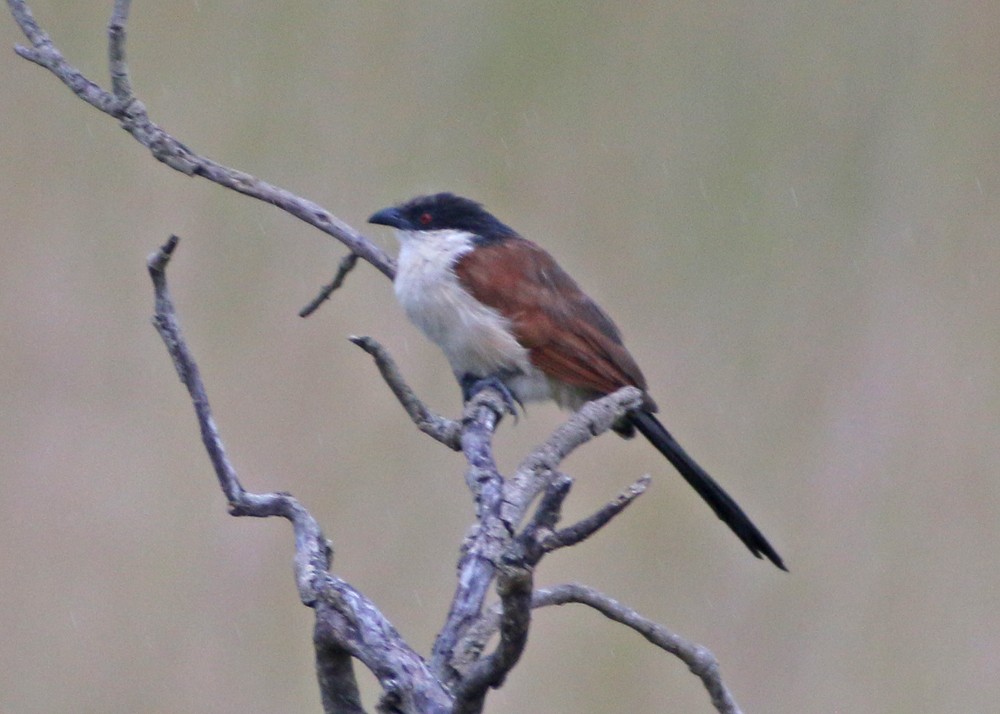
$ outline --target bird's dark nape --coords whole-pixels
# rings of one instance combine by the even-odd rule
[[[401,204],[380,210],[369,217],[368,222],[406,230],[432,231],[449,229],[467,231],[476,243],[488,243],[515,236],[516,232],[483,208],[481,204],[470,199],[450,193],[445,192],[429,195],[418,196]]]
[[[654,415],[648,412],[636,411],[629,415],[630,422],[663,454],[713,510],[720,519],[727,524],[757,558],[765,557],[782,570],[788,571],[780,556],[734,500],[684,450]]]

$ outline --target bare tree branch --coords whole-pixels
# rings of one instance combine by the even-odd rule
[[[115,0],[113,12],[108,26],[109,42],[109,70],[113,94],[120,101],[128,101],[133,95],[130,77],[125,55],[125,44],[126,36],[125,29],[131,4],[130,0]]]
[[[323,708],[326,714],[365,714],[353,668],[353,657],[348,650],[338,645],[336,636],[324,636],[323,619],[317,618],[314,634],[314,647],[316,655],[316,666]]]
[[[514,532],[522,513],[509,508],[508,485],[497,470],[489,448],[495,423],[478,432],[474,443],[463,435],[463,449],[470,465],[467,482],[477,497],[479,525],[466,540],[463,557],[459,564],[459,584],[448,620],[434,646],[432,665],[456,692],[456,711],[472,714],[481,710],[487,689],[501,684],[510,668],[516,664],[526,642],[530,618],[512,583],[530,582],[534,568],[546,552],[541,535],[548,537],[558,520],[562,503],[572,483],[568,477],[550,471],[578,445],[609,428],[624,411],[621,404],[631,404],[636,396],[632,390],[623,390],[601,400],[581,418],[573,417],[534,453],[544,451],[546,456],[525,461],[540,470],[522,476],[532,491],[547,489],[531,522],[520,534]],[[469,634],[477,631],[489,582],[500,569],[497,586],[503,614],[500,641],[494,652],[484,659],[478,660],[487,639],[469,639]],[[610,513],[601,512],[602,522],[587,522],[595,530],[608,521],[644,490],[644,486]],[[499,417],[503,414],[504,404],[498,393],[489,408]],[[466,411],[467,416],[478,407],[475,398]],[[508,573],[517,573],[517,580],[506,579]],[[589,535],[579,526],[580,539]],[[480,394],[492,395],[489,389]]]
[[[30,48],[19,45],[15,45],[15,52],[20,56],[49,70],[68,86],[79,98],[103,112],[114,116],[117,110],[113,96],[85,77],[77,70],[66,62],[61,53],[48,36],[37,24],[28,6],[22,0],[7,0],[12,15],[31,44]]]
[[[541,538],[539,544],[545,552],[550,552],[559,548],[575,545],[589,537],[603,527],[613,518],[618,515],[636,499],[644,493],[650,484],[651,479],[650,475],[644,475],[625,490],[615,499],[590,516],[570,526],[551,533]]]
[[[497,650],[483,661],[477,661],[486,640],[467,640],[468,633],[476,631],[488,591],[500,565],[529,574],[546,551],[560,546],[558,539],[545,548],[538,523],[550,523],[543,536],[550,537],[571,481],[566,476],[557,481],[556,488],[541,502],[531,527],[515,540],[515,528],[533,497],[552,482],[553,470],[574,448],[609,429],[626,411],[639,405],[642,395],[636,388],[626,388],[585,406],[524,461],[515,478],[505,482],[492,457],[492,435],[506,408],[502,396],[491,389],[482,390],[466,407],[459,439],[469,467],[465,478],[476,499],[478,522],[463,544],[458,583],[446,621],[432,648],[431,668],[447,686],[457,691],[456,709],[470,713],[480,710],[487,688],[498,685],[517,660],[527,638],[529,618],[517,616],[516,600],[507,599],[508,624]],[[439,438],[425,427],[429,422],[423,406],[402,379],[388,353],[371,338],[351,338],[375,358],[386,381],[417,426]],[[647,481],[641,480],[631,488],[635,492],[621,498],[587,520],[561,534],[562,538],[582,540],[605,524],[644,490]],[[498,590],[511,592],[498,581]]]
[[[349,273],[353,270],[357,263],[358,255],[352,252],[347,254],[340,262],[337,273],[331,283],[323,287],[318,295],[297,314],[304,318],[309,316],[319,308],[325,301],[329,299],[333,292],[340,288]]]
[[[526,645],[531,618],[530,614],[534,568],[546,552],[542,546],[542,537],[550,533],[560,518],[562,505],[571,488],[572,479],[559,473],[549,484],[529,524],[519,533],[508,541],[497,569],[497,592],[500,598],[495,617],[480,615],[456,644],[451,658],[456,670],[463,674],[455,689],[455,714],[477,714],[482,711],[488,689],[501,686],[509,671],[516,665]],[[499,643],[490,655],[480,658],[487,639],[499,629]],[[491,629],[483,630],[484,621],[493,624]]]
[[[369,599],[329,571],[334,553],[316,521],[296,499],[287,493],[256,494],[245,491],[224,450],[197,367],[182,337],[164,274],[178,241],[174,236],[147,261],[156,296],[155,324],[192,399],[203,441],[233,516],[282,517],[291,522],[295,538],[295,574],[301,601],[316,612],[314,635],[317,671],[324,709],[329,714],[363,714],[353,664],[355,657],[374,673],[384,691],[376,710],[383,713],[479,714],[489,689],[500,685],[521,656],[528,639],[532,608],[571,602],[585,604],[640,633],[651,642],[681,658],[704,681],[718,712],[740,712],[721,680],[716,659],[705,649],[690,643],[603,594],[579,584],[533,592],[534,569],[547,552],[581,542],[607,524],[645,490],[650,479],[643,477],[603,508],[567,528],[555,529],[573,481],[556,469],[573,449],[613,427],[626,412],[641,405],[641,391],[629,387],[584,406],[523,461],[512,478],[504,480],[493,459],[492,437],[507,405],[496,390],[484,389],[467,405],[460,424],[431,413],[403,380],[388,353],[371,338],[352,338],[373,357],[384,379],[419,429],[451,448],[462,451],[468,464],[466,481],[476,500],[476,523],[464,541],[458,567],[458,582],[448,615],[435,643],[429,665],[413,650]],[[37,23],[24,0],[8,0],[9,9],[32,46],[16,46],[17,54],[49,70],[83,100],[114,119],[160,161],[189,176],[198,176],[277,206],[342,242],[350,250],[333,281],[306,310],[311,312],[339,286],[360,257],[391,279],[395,274],[395,262],[369,240],[318,205],[243,172],[222,165],[196,153],[152,122],[133,90],[125,50],[130,0],[116,0],[108,26],[110,93],[71,66]],[[485,598],[494,579],[500,603],[484,612]],[[538,494],[543,494],[526,526],[517,530]],[[498,644],[491,653],[483,656],[487,640],[499,631]]]
[[[478,523],[464,541],[458,567],[458,584],[446,620],[432,647],[431,666],[439,678],[451,688],[459,681],[460,675],[453,663],[454,647],[465,631],[477,621],[501,556],[511,536],[510,526],[499,518],[504,483],[492,456],[492,435],[506,407],[503,398],[496,390],[490,388],[480,391],[467,405],[464,413],[461,440],[462,449],[468,464],[466,481],[476,498]]]
[[[628,411],[642,405],[642,392],[634,387],[624,387],[616,392],[586,404],[575,413],[542,444],[537,447],[525,458],[505,485],[504,504],[504,519],[515,524],[521,521],[529,505],[540,492],[545,489],[558,465],[574,450],[591,439],[606,432]]]
[[[659,624],[640,615],[634,610],[588,586],[572,583],[534,591],[531,601],[531,609],[575,603],[588,606],[614,621],[633,629],[654,645],[677,657],[687,665],[691,672],[700,678],[709,694],[714,708],[721,714],[741,714],[741,710],[722,679],[719,665],[715,657],[708,649],[687,640]],[[502,607],[499,603],[488,610],[477,627],[474,637],[485,641],[500,628]]]
[[[532,570],[544,553],[574,539],[579,542],[605,524],[645,490],[649,478],[641,479],[627,492],[592,517],[558,534],[553,531],[572,480],[564,475],[550,483],[549,473],[576,447],[608,429],[628,409],[637,405],[642,395],[631,387],[584,407],[523,463],[536,471],[520,473],[520,482],[533,494],[549,485],[547,496],[543,498],[528,529],[515,540],[514,531],[523,511],[512,509],[507,490],[512,482],[505,482],[492,457],[492,435],[506,408],[501,395],[490,389],[483,390],[467,405],[459,434],[461,447],[469,465],[465,480],[476,498],[478,522],[463,544],[458,583],[446,621],[437,638],[432,651],[431,669],[456,693],[456,711],[473,712],[481,709],[486,690],[499,684],[518,659],[526,641],[530,618],[520,613],[510,582],[530,582]],[[418,427],[448,444],[454,428],[448,423],[445,439],[424,406],[402,378],[389,354],[374,339],[357,337],[351,340],[373,355],[387,383]],[[487,658],[477,661],[486,641],[469,641],[465,636],[479,624],[484,601],[498,569],[519,573],[517,581],[500,577],[497,584],[509,627],[503,628],[498,649]],[[531,499],[520,496],[517,501],[527,505]]]
[[[474,663],[464,674],[459,684],[454,688],[455,700],[454,714],[477,714],[482,711],[488,689],[502,686],[506,676],[518,662],[526,645],[530,626],[533,583],[533,569],[524,564],[524,558],[512,557],[497,570],[497,591],[500,597],[499,634],[499,643],[492,653]]]
[[[294,497],[286,493],[254,494],[245,490],[227,456],[215,423],[198,367],[183,338],[166,281],[166,267],[178,243],[177,236],[171,236],[167,243],[151,255],[147,263],[155,293],[155,315],[153,321],[171,356],[179,376],[190,394],[205,445],[232,515],[260,517],[281,516],[292,523],[295,540],[295,571],[301,601],[316,611],[317,622],[314,633],[317,655],[317,670],[321,686],[339,689],[322,691],[322,698],[328,712],[351,714],[362,711],[353,672],[343,658],[345,652],[359,659],[375,674],[386,693],[399,705],[392,709],[403,712],[444,714],[452,709],[452,698],[419,655],[411,649],[375,605],[350,585],[328,572],[332,557],[332,549],[314,518]]]
[[[584,604],[600,612],[607,617],[636,631],[653,644],[681,659],[695,675],[702,680],[719,714],[741,714],[741,710],[722,679],[718,662],[710,651],[679,636],[663,626],[646,618],[615,600],[587,586],[576,584],[566,584],[552,588],[536,591],[531,602],[534,608],[571,603]]]
[[[456,451],[461,450],[461,424],[435,414],[428,409],[404,380],[395,362],[385,348],[372,338],[365,336],[351,336],[351,341],[372,356],[384,380],[417,427],[441,443]]]
[[[497,589],[502,598],[499,607],[477,619],[456,644],[453,658],[456,670],[464,673],[462,684],[456,688],[456,709],[472,714],[481,708],[487,687],[497,687],[516,662],[526,641],[530,618],[526,612],[519,614],[518,607],[527,607],[526,603],[506,599],[503,581],[498,577]],[[499,574],[509,571],[527,574],[528,579],[545,554],[553,550],[580,542],[605,525],[645,491],[650,477],[643,477],[593,515],[563,530],[556,531],[555,527],[561,517],[561,508],[572,486],[572,478],[557,472],[547,486],[528,524],[514,537],[505,550]],[[493,654],[481,660],[480,655],[487,641],[497,629],[497,611],[499,615],[500,642]]]
[[[381,249],[353,228],[317,204],[241,171],[222,165],[194,152],[151,120],[144,105],[133,93],[125,52],[126,26],[130,0],[117,0],[109,25],[109,61],[113,94],[103,89],[67,62],[46,33],[39,27],[26,3],[21,0],[7,0],[12,13],[32,47],[17,46],[15,50],[19,55],[49,70],[68,86],[76,95],[99,110],[113,118],[158,160],[188,176],[200,176],[225,187],[276,206],[340,241],[356,254],[392,280],[395,273],[395,262]]]

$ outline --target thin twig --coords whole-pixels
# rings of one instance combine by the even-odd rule
[[[398,370],[378,344],[361,337],[357,342],[374,356],[385,379],[418,427],[453,449],[462,449],[470,466],[466,478],[477,500],[478,525],[465,542],[451,612],[434,646],[432,666],[426,665],[373,604],[353,587],[328,572],[333,553],[317,522],[297,500],[285,493],[256,494],[245,491],[224,450],[195,361],[183,340],[166,283],[165,270],[178,241],[174,236],[147,261],[156,292],[155,324],[192,399],[205,446],[233,516],[279,516],[291,521],[295,536],[295,572],[301,600],[316,611],[315,644],[324,708],[329,714],[362,714],[351,658],[359,658],[376,676],[385,691],[377,707],[380,712],[452,713],[452,687],[462,695],[456,709],[466,714],[481,711],[487,688],[499,685],[521,654],[527,640],[531,608],[578,601],[643,634],[651,642],[681,658],[705,683],[719,712],[740,712],[720,679],[716,660],[707,650],[686,641],[604,595],[584,586],[568,585],[531,594],[532,569],[547,551],[576,543],[603,527],[647,487],[644,479],[595,514],[570,527],[553,531],[572,481],[555,471],[562,459],[576,447],[610,428],[625,412],[640,405],[641,392],[628,388],[585,406],[526,459],[512,479],[505,483],[492,458],[492,436],[505,407],[499,395],[485,389],[468,407],[461,425],[431,414],[399,377]],[[199,176],[246,195],[271,203],[341,241],[350,250],[333,283],[318,301],[328,298],[360,256],[391,279],[395,273],[394,261],[368,239],[318,205],[243,172],[222,165],[196,153],[151,121],[143,103],[135,96],[126,57],[126,27],[131,1],[116,0],[108,28],[109,92],[71,66],[37,23],[24,0],[8,0],[9,9],[32,46],[16,46],[16,54],[47,69],[84,101],[113,118],[160,161],[187,175]],[[500,605],[483,615],[483,600],[495,576]],[[529,525],[519,533],[514,532],[535,497],[546,492]],[[492,654],[479,658],[489,635],[499,629],[499,644]]]
[[[303,318],[308,317],[320,307],[322,303],[329,299],[333,292],[341,287],[346,277],[353,269],[357,263],[358,255],[352,252],[343,257],[339,264],[338,270],[332,282],[324,286],[316,297],[308,304],[299,311],[298,315]]]
[[[542,539],[539,544],[545,552],[550,552],[559,548],[575,545],[589,537],[603,527],[613,518],[619,514],[646,491],[651,481],[650,475],[644,475],[598,511],[572,525],[550,533]]]
[[[194,152],[151,120],[144,105],[133,93],[125,52],[125,26],[129,5],[128,0],[117,0],[109,26],[109,61],[113,94],[100,87],[67,62],[46,33],[39,27],[24,0],[7,0],[11,12],[32,47],[15,46],[16,54],[49,70],[79,97],[102,112],[112,117],[157,159],[185,175],[198,176],[243,194],[274,205],[338,240],[389,278],[395,277],[395,263],[385,252],[352,227],[315,203],[246,173],[220,164]]]
[[[166,267],[179,242],[176,236],[171,236],[167,243],[149,257],[147,264],[155,291],[155,315],[153,321],[171,356],[178,374],[190,394],[206,448],[232,515],[259,517],[281,516],[292,523],[295,539],[295,572],[301,601],[316,611],[317,622],[314,635],[321,686],[339,686],[337,691],[322,691],[322,697],[328,713],[351,714],[362,711],[353,672],[342,659],[344,651],[359,659],[373,672],[387,692],[393,692],[404,704],[402,711],[447,714],[452,708],[452,697],[432,674],[423,659],[405,643],[400,635],[374,604],[349,584],[329,573],[332,551],[317,522],[295,498],[286,493],[254,494],[245,490],[225,452],[196,363],[182,335],[166,280]],[[321,661],[325,654],[331,656],[331,661]]]
[[[553,588],[537,590],[532,597],[532,608],[573,603],[587,605],[614,621],[633,629],[654,645],[676,656],[684,662],[692,672],[701,679],[717,711],[721,714],[741,714],[741,710],[723,680],[717,659],[707,648],[693,643],[654,621],[640,615],[632,609],[590,587],[578,584],[565,584]]]
[[[609,430],[626,412],[639,406],[643,400],[642,392],[634,387],[624,387],[616,392],[586,404],[582,407],[525,458],[505,485],[504,519],[515,524],[521,521],[530,504],[552,479],[559,464],[576,448]]]
[[[404,380],[395,362],[387,350],[373,338],[365,336],[353,336],[348,339],[372,356],[384,380],[412,420],[419,429],[444,445],[456,451],[461,449],[461,434],[462,428],[459,423],[431,412]]]
[[[544,493],[539,502],[531,521],[522,533],[522,538],[530,538],[533,546],[538,546],[534,561],[536,564],[545,551],[541,546],[548,534],[552,533],[561,518],[561,511],[564,501],[568,496],[574,481],[566,474],[556,472],[551,482],[547,485]]]
[[[116,0],[111,18],[108,25],[109,45],[109,69],[112,91],[116,99],[123,104],[131,100],[133,96],[129,71],[125,55],[126,27],[130,5],[130,0]]]
[[[701,679],[717,712],[721,714],[741,714],[741,710],[723,681],[718,661],[708,649],[686,639],[657,623],[639,614],[634,610],[588,586],[571,583],[534,591],[530,604],[532,609],[576,603],[588,606],[614,621],[633,629],[654,645],[683,661],[690,671]],[[499,630],[502,608],[498,603],[488,610],[474,631],[470,633],[468,640],[486,641]]]

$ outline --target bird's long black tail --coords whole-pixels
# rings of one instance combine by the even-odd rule
[[[671,463],[706,502],[720,519],[727,524],[757,558],[766,557],[779,568],[788,571],[780,556],[737,504],[684,450],[654,415],[648,412],[636,411],[629,415],[631,422]]]

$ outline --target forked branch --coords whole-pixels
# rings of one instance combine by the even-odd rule
[[[182,335],[166,279],[166,268],[179,240],[172,235],[167,243],[151,255],[147,263],[155,294],[154,324],[165,344],[181,380],[191,396],[204,443],[233,516],[261,517],[279,516],[291,522],[295,538],[295,572],[301,601],[316,611],[314,635],[321,695],[328,714],[356,714],[363,711],[351,662],[352,657],[360,660],[377,676],[385,691],[398,704],[397,711],[444,714],[451,711],[451,697],[431,674],[422,658],[407,645],[397,631],[372,602],[347,583],[329,573],[333,551],[314,518],[294,497],[286,493],[255,494],[245,490],[226,454],[197,365]]]
[[[22,0],[7,0],[12,15],[31,44],[30,48],[18,44],[14,50],[21,56],[49,70],[81,99],[114,119],[158,160],[186,175],[201,177],[225,187],[276,206],[338,240],[390,279],[396,274],[394,261],[366,237],[319,205],[245,172],[225,166],[193,151],[151,120],[144,105],[133,92],[126,56],[126,26],[131,0],[116,0],[108,28],[109,69],[112,91],[105,90],[67,62],[49,36],[36,22],[27,4]]]
[[[594,609],[610,619],[633,629],[654,645],[680,658],[694,674],[700,678],[709,694],[713,705],[720,714],[741,714],[741,710],[722,678],[718,661],[708,649],[689,641],[657,623],[640,615],[634,610],[587,586],[576,584],[566,584],[552,588],[535,591],[532,600],[532,608],[573,603],[583,604]]]
[[[607,430],[627,411],[640,405],[641,392],[631,387],[586,405],[523,461],[512,478],[502,477],[492,456],[492,435],[505,410],[501,395],[485,389],[467,406],[460,424],[431,413],[403,380],[388,353],[368,337],[354,341],[373,356],[385,380],[418,428],[449,447],[463,452],[468,463],[466,481],[476,501],[476,523],[463,543],[455,594],[428,663],[416,653],[368,598],[329,572],[333,553],[316,520],[288,493],[255,494],[245,490],[225,452],[196,363],[183,338],[167,286],[166,267],[178,243],[174,236],[147,261],[156,296],[155,324],[192,399],[202,439],[233,516],[282,517],[292,523],[295,539],[295,572],[301,601],[316,611],[314,638],[324,711],[337,714],[363,713],[352,661],[356,658],[376,675],[384,693],[377,707],[380,712],[476,714],[482,710],[488,689],[499,686],[517,662],[527,642],[532,608],[577,601],[643,634],[651,642],[681,658],[704,682],[718,711],[732,714],[739,711],[721,680],[716,661],[704,648],[691,644],[597,591],[576,584],[534,591],[534,569],[547,552],[579,543],[605,526],[648,487],[645,476],[591,516],[560,530],[558,522],[573,481],[557,470],[561,462],[575,448]],[[22,0],[8,0],[9,9],[31,45],[16,47],[17,54],[49,70],[84,101],[115,120],[160,161],[188,176],[198,176],[279,207],[342,242],[350,250],[333,282],[317,300],[321,301],[337,288],[360,257],[391,279],[396,271],[392,259],[352,227],[309,200],[196,153],[154,123],[133,90],[125,50],[129,0],[116,0],[108,28],[109,92],[67,62]],[[484,603],[494,583],[500,602],[489,608]],[[486,645],[493,633],[500,635],[493,651],[485,654]]]
[[[701,679],[717,712],[721,714],[741,714],[741,710],[722,678],[718,661],[709,650],[686,639],[608,596],[590,587],[573,582],[545,589],[534,590],[531,601],[531,609],[570,604],[580,604],[592,608],[609,619],[628,627],[643,636],[647,641],[682,660],[694,674]],[[495,605],[486,614],[473,637],[485,641],[501,628],[501,606]]]

